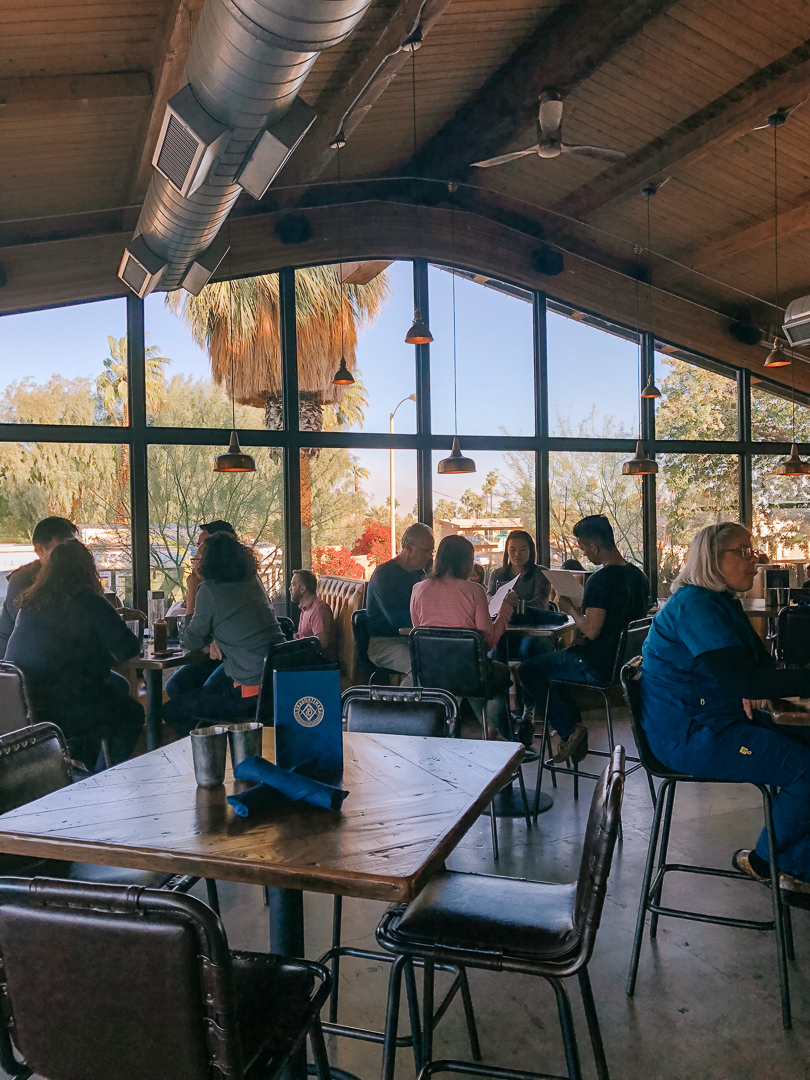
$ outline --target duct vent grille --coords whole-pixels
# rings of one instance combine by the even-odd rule
[[[140,265],[137,260],[127,253],[125,264],[121,273],[121,278],[137,295],[141,295],[141,292],[146,282],[148,274],[144,267]]]
[[[157,163],[157,168],[176,188],[183,189],[200,147],[199,141],[175,115],[171,114]]]

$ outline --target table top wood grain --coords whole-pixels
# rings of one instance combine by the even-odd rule
[[[208,655],[204,651],[185,652],[178,646],[156,656],[153,649],[149,644],[141,654],[120,662],[116,665],[118,669],[130,669],[165,670],[184,665],[197,663],[208,659]]]
[[[223,787],[209,790],[196,787],[189,738],[156,750],[0,816],[0,851],[329,893],[393,902],[411,900],[442,864],[517,765],[523,749],[516,743],[345,733],[343,786],[351,792],[339,812],[294,805],[246,819],[237,818],[225,801],[236,785],[229,768]],[[264,757],[273,760],[273,730],[264,729]]]

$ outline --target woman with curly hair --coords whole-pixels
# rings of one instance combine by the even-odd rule
[[[62,729],[70,745],[71,755],[92,770],[98,758],[101,738],[107,736],[113,764],[127,759],[134,749],[144,722],[144,708],[130,696],[127,681],[110,670],[115,664],[139,654],[140,642],[104,596],[92,553],[76,539],[69,539],[56,546],[34,581],[15,601],[19,611],[4,659],[18,666],[27,678],[38,721],[50,721]]]
[[[182,735],[187,735],[201,719],[246,720],[254,717],[264,661],[270,645],[283,642],[284,636],[257,573],[257,563],[253,551],[229,532],[217,532],[207,538],[201,548],[196,569],[201,579],[193,615],[186,625],[183,641],[184,647],[194,652],[214,642],[224,657],[223,662],[203,686],[171,698],[163,706],[163,716],[167,723]]]

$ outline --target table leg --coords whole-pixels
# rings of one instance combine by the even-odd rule
[[[160,669],[146,669],[144,672],[146,692],[146,728],[147,750],[150,751],[159,748],[162,744],[162,716],[163,674]]]
[[[274,953],[291,957],[304,957],[304,931],[303,892],[293,889],[269,888],[267,892],[268,898],[271,949]],[[314,1076],[315,1066],[307,1067],[306,1047],[304,1044],[293,1057],[284,1074],[284,1080],[306,1080],[308,1073]],[[359,1080],[355,1075],[333,1066],[330,1070],[333,1080]]]

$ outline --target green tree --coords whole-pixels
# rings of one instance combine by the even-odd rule
[[[434,507],[434,518],[448,521],[461,515],[458,504],[443,497],[437,501]]]
[[[105,370],[96,380],[97,389],[101,393],[104,409],[112,422],[126,426],[128,422],[128,379],[127,336],[118,339],[108,334],[109,356],[103,361]],[[171,359],[161,355],[158,346],[148,346],[145,350],[145,397],[148,411],[153,414],[159,413],[165,392],[165,367],[171,364]]]
[[[493,470],[488,473],[482,486],[482,494],[486,504],[488,501],[488,510],[491,517],[494,512],[493,501],[494,497],[494,493],[500,479],[498,472]]]

